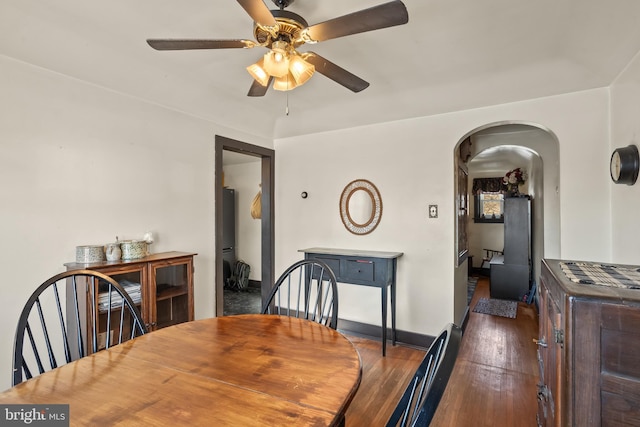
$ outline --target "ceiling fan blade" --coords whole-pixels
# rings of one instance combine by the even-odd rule
[[[256,97],[264,96],[272,82],[273,78],[274,77],[270,77],[268,82],[266,86],[262,86],[259,82],[254,79],[252,84],[247,95],[247,96]]]
[[[359,33],[400,25],[404,24],[408,22],[408,13],[405,5],[400,0],[396,0],[366,9],[310,26],[306,30],[307,35],[313,40],[318,41],[322,41]]]
[[[147,42],[151,47],[157,50],[180,50],[203,49],[216,49],[239,48],[251,48],[255,46],[255,42],[248,40],[239,39],[217,40],[205,40],[191,39],[187,40],[183,39],[148,39]]]
[[[369,83],[317,54],[313,52],[307,52],[302,56],[306,61],[314,65],[316,71],[343,86],[355,92],[359,92],[365,89],[369,86]]]
[[[275,27],[277,23],[270,11],[264,3],[263,0],[237,0],[240,5],[241,5],[254,21],[262,26],[266,26]]]

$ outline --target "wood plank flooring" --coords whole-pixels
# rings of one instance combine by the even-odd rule
[[[517,319],[511,319],[471,312],[454,371],[431,426],[452,426],[531,427],[536,426],[536,386],[538,379],[538,370],[536,358],[536,347],[532,340],[538,336],[537,315],[533,307],[519,302]],[[402,392],[424,355],[424,351],[404,346],[387,346],[387,357],[382,359],[379,342],[359,337],[349,336],[360,353],[363,366],[363,378],[359,389],[346,414],[346,427],[384,426]],[[487,278],[480,278],[470,305],[471,311],[480,297],[489,297],[489,283]]]
[[[393,346],[388,343],[386,351],[386,357],[381,357],[381,345],[379,341],[352,336],[348,336],[360,354],[362,365],[362,378],[360,386],[353,400],[346,413],[346,427],[384,426],[388,418],[393,411],[397,402],[424,356],[425,351],[399,345]]]

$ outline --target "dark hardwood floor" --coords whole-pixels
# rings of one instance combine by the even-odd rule
[[[538,377],[535,345],[532,340],[537,337],[537,315],[534,307],[519,302],[516,320],[471,312],[454,371],[431,426],[460,426],[523,427],[536,426],[536,386]],[[363,374],[361,385],[346,414],[346,427],[384,426],[402,392],[424,355],[424,351],[404,346],[387,346],[387,357],[382,359],[379,342],[359,337],[349,336],[361,355]],[[471,311],[480,297],[489,297],[488,279],[480,278],[470,305]]]

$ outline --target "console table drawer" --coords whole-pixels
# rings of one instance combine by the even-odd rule
[[[341,275],[346,279],[353,280],[362,280],[374,282],[375,280],[375,264],[373,261],[361,260],[344,260],[344,271]]]
[[[334,274],[338,277],[340,273],[340,260],[335,258],[323,257],[314,257],[317,259],[322,261],[332,270]]]
[[[308,258],[314,258],[322,261],[328,265],[334,273],[338,282],[349,283],[354,283],[369,286],[383,287],[391,284],[394,280],[395,271],[393,266],[395,265],[393,259],[360,257],[352,256],[338,256],[330,254],[307,253]]]

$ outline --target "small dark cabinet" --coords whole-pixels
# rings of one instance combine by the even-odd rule
[[[382,332],[382,355],[386,356],[387,316],[387,301],[388,287],[390,291],[392,334],[392,345],[396,344],[396,312],[395,307],[397,259],[402,256],[403,252],[387,252],[363,250],[357,250],[326,248],[309,248],[298,251],[305,252],[305,259],[318,259],[326,263],[334,273],[338,282],[366,286],[377,287],[381,289]]]
[[[492,298],[516,300],[521,300],[523,296],[529,292],[531,280],[531,200],[528,196],[507,198],[504,201],[504,256],[494,256],[490,264],[490,294]]]

